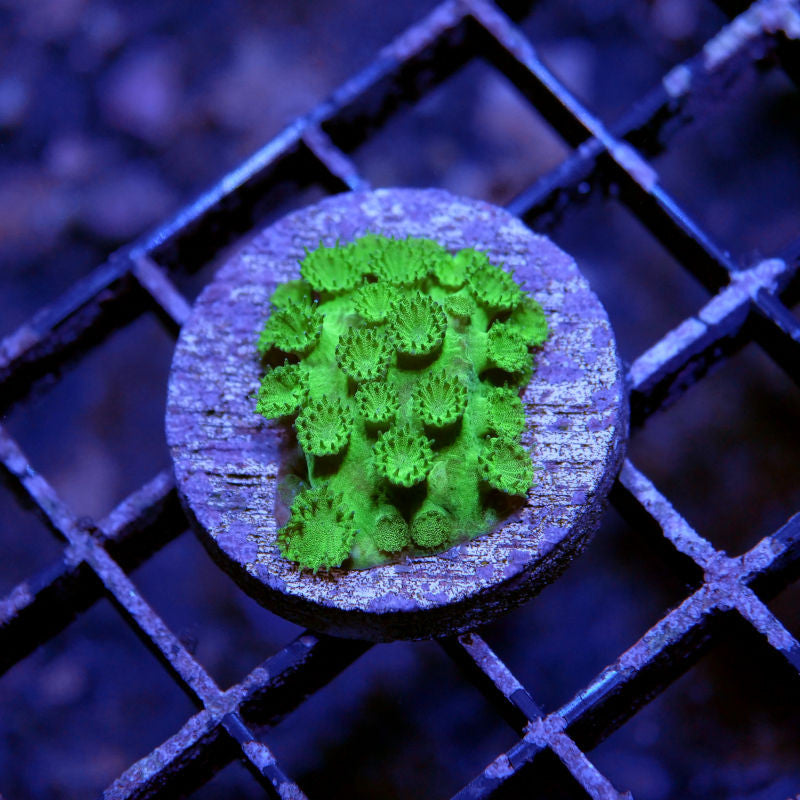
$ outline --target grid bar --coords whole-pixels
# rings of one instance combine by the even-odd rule
[[[226,714],[222,721],[222,726],[230,737],[235,741],[243,754],[251,771],[257,778],[259,782],[267,791],[267,796],[279,800],[305,800],[306,796],[297,785],[288,778],[279,767],[274,757],[267,747],[256,739],[236,713]]]
[[[753,300],[761,293],[775,293],[787,284],[795,268],[780,259],[768,259],[749,269],[737,272],[732,283],[715,296],[693,317],[687,319],[634,361],[628,373],[631,396],[631,423],[639,426],[654,410],[669,406],[723,357],[739,349],[745,342],[743,329],[753,308]]]
[[[362,191],[370,189],[370,185],[359,173],[355,165],[349,157],[335,145],[328,135],[319,126],[309,126],[303,135],[303,142],[310,151],[334,180],[334,190],[345,191]]]
[[[191,311],[190,304],[169,279],[164,269],[147,256],[138,256],[133,267],[133,275],[141,286],[150,296],[155,304],[157,311],[163,312],[170,329],[175,335],[188,318]]]

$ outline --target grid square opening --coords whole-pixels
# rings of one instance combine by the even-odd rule
[[[667,557],[651,547],[649,538],[630,528],[614,510],[610,509],[595,537],[559,579],[531,601],[485,628],[485,638],[545,711],[555,710],[642,636],[666,611],[682,602],[692,590],[663,559]]]
[[[652,2],[636,0],[628,3],[557,2],[535,3],[530,14],[520,25],[534,44],[544,63],[583,104],[607,121],[613,121],[658,84],[669,69],[701,50],[703,45],[726,21],[725,15],[710,3],[693,3],[682,0],[659,0]]]
[[[530,763],[509,779],[502,789],[491,796],[500,800],[528,800],[532,798],[547,798],[547,800],[587,800],[590,796],[551,749],[545,749],[537,754]]]
[[[0,772],[3,776],[3,790],[20,797],[95,797],[127,768],[175,733],[195,711],[190,701],[146,649],[108,601],[101,600],[63,632],[7,672],[0,681]]]
[[[143,314],[127,326],[118,330],[61,375],[60,380],[12,409],[6,422],[9,432],[15,437],[35,468],[45,476],[59,495],[76,513],[98,519],[106,514],[119,502],[169,464],[164,432],[164,415],[168,371],[174,344],[153,314]]]
[[[279,650],[302,632],[302,628],[271,613],[251,599],[212,559],[190,530],[172,541],[136,570],[135,579],[138,588],[184,645],[210,673],[220,686],[227,687],[240,680],[264,660]]]
[[[399,642],[375,646],[263,737],[286,772],[312,797],[394,798],[451,796],[482,770],[486,763],[515,743],[517,736],[475,688],[464,679],[455,664],[432,642]]]
[[[797,575],[794,581],[774,597],[767,601],[769,608],[781,623],[796,639],[800,640],[800,575]],[[800,572],[800,566],[794,572]]]
[[[264,791],[256,781],[242,761],[237,759],[233,761],[215,775],[212,779],[196,790],[190,796],[192,800],[218,800],[222,797],[226,800],[256,800],[264,797]]]
[[[20,501],[0,482],[0,597],[4,596],[19,583],[30,578],[40,570],[45,568],[61,557],[65,545],[59,542],[54,535],[31,508],[23,507]]]
[[[798,236],[800,212],[800,161],[797,157],[796,132],[800,126],[800,97],[795,86],[781,69],[774,67],[768,70],[750,70],[739,82],[737,95],[732,101],[709,106],[698,124],[679,133],[670,147],[656,161],[663,186],[695,221],[724,249],[733,253],[737,261],[745,266],[775,255]]]
[[[504,75],[479,58],[475,58],[442,84],[433,89],[412,107],[401,111],[357,149],[352,157],[367,179],[377,186],[410,186],[443,188],[456,195],[479,198],[498,205],[505,205],[540,175],[555,167],[568,154],[568,149]],[[398,148],[414,157],[397,158]]]
[[[629,456],[695,529],[719,548],[735,556],[755,544],[760,538],[777,530],[800,506],[800,485],[795,432],[800,428],[800,407],[797,387],[756,344],[751,343],[691,388],[669,410],[652,415],[643,429],[635,433],[629,445]]]

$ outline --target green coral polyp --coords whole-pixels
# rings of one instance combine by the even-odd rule
[[[493,325],[488,332],[486,353],[489,363],[494,367],[513,375],[525,374],[530,368],[531,360],[527,342],[523,335],[510,325],[504,323]]]
[[[261,382],[257,397],[256,411],[268,419],[293,414],[304,402],[308,394],[308,390],[306,369],[299,364],[286,364],[274,368],[265,374]]]
[[[288,524],[278,532],[278,545],[283,555],[288,559],[316,572],[321,568],[340,566],[348,557],[357,531],[354,522],[354,513],[342,494],[331,492],[327,486],[302,491],[295,499],[291,508],[291,518]]]
[[[533,484],[534,470],[529,456],[520,443],[503,437],[496,437],[488,440],[479,458],[479,463],[483,479],[492,487],[510,495],[525,495]]]
[[[529,345],[536,347],[540,346],[546,339],[548,334],[548,328],[544,312],[540,304],[532,297],[525,295],[520,303],[507,320]]]
[[[459,379],[440,372],[426,374],[414,388],[413,397],[413,407],[416,414],[423,424],[433,429],[442,429],[453,425],[461,419],[467,404],[467,387]]]
[[[301,278],[277,287],[270,301],[271,312],[258,339],[261,355],[277,350],[294,362],[268,369],[258,391],[256,411],[266,417],[294,421],[298,445],[306,456],[306,466],[286,478],[294,485],[308,486],[292,502],[289,520],[277,535],[282,556],[315,573],[344,565],[363,569],[409,555],[434,553],[488,532],[500,522],[511,501],[495,502],[497,490],[518,501],[531,487],[535,470],[522,443],[526,415],[517,392],[532,373],[534,354],[547,338],[547,322],[539,304],[521,290],[511,275],[478,250],[466,249],[452,254],[432,239],[393,239],[369,232],[352,242],[308,251],[300,263]]]
[[[428,274],[430,267],[430,257],[425,247],[420,248],[413,240],[390,240],[390,244],[376,251],[372,261],[372,272],[378,280],[397,287],[410,287],[418,283]]]
[[[270,303],[274,310],[284,308],[290,303],[295,303],[299,305],[311,305],[313,301],[312,288],[305,280],[295,280],[279,285],[273,293],[270,299]]]
[[[298,441],[305,453],[317,456],[337,455],[347,446],[351,432],[352,422],[350,410],[339,400],[332,401],[325,398],[311,401],[298,416],[295,425]]]
[[[469,320],[475,312],[475,303],[469,295],[460,292],[446,298],[444,305],[445,310],[448,314],[465,321]]]
[[[525,428],[525,421],[524,408],[520,397],[513,389],[506,387],[495,387],[490,389],[484,400],[484,411],[487,431],[514,440],[521,436]]]
[[[512,276],[501,268],[483,260],[475,259],[470,263],[468,270],[470,290],[478,302],[494,314],[514,310],[522,300],[523,294],[521,289],[514,280]]]
[[[393,352],[392,346],[388,338],[383,331],[379,331],[373,328],[350,328],[340,338],[335,351],[336,361],[342,371],[350,378],[355,381],[366,381],[382,379],[386,376]]]
[[[426,549],[439,548],[449,540],[452,530],[452,525],[448,514],[442,509],[430,503],[421,509],[415,516],[412,522],[410,533],[413,540],[419,547]]]
[[[366,382],[359,387],[354,398],[355,403],[358,414],[372,430],[383,427],[388,427],[395,419],[400,407],[398,392],[394,386],[384,381]]]
[[[417,293],[399,300],[392,306],[393,316],[391,331],[399,355],[412,358],[429,356],[437,351],[442,344],[447,326],[447,318],[440,304],[428,296]]]
[[[352,298],[354,308],[367,324],[379,324],[387,321],[392,313],[392,305],[398,298],[398,292],[396,288],[388,284],[376,282],[366,284],[353,293]]]
[[[303,278],[318,293],[334,294],[348,291],[352,289],[362,281],[364,270],[363,264],[360,260],[349,258],[345,248],[321,246],[313,251],[307,253],[304,259],[300,263],[300,271]]]
[[[431,468],[433,461],[433,452],[430,441],[423,434],[415,433],[410,426],[393,427],[379,437],[374,448],[375,465],[379,474],[385,478],[391,485],[407,488],[415,486],[424,480]]]
[[[323,325],[323,317],[316,306],[305,303],[299,303],[289,299],[272,312],[260,334],[257,347],[262,356],[274,347],[287,354],[298,356],[305,356],[315,347],[320,338]]]
[[[408,524],[394,506],[385,506],[378,514],[372,535],[372,539],[376,547],[384,553],[398,553],[408,546],[411,540]]]

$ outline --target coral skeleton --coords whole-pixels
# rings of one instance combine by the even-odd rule
[[[351,242],[321,245],[300,259],[300,278],[278,286],[270,299],[270,312],[256,346],[270,364],[283,357],[283,366],[268,366],[257,395],[256,412],[295,427],[297,446],[306,460],[288,459],[292,470],[281,491],[291,504],[289,520],[278,532],[278,547],[283,557],[312,572],[366,568],[414,555],[430,555],[491,531],[527,493],[535,478],[530,453],[521,443],[527,422],[520,394],[533,374],[535,354],[549,335],[543,308],[522,290],[510,274],[478,249],[466,249],[453,253],[429,238],[396,239],[369,232]]]

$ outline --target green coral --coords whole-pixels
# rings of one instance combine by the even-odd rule
[[[367,424],[371,430],[388,427],[395,419],[400,407],[399,396],[396,388],[390,383],[383,381],[366,382],[359,387],[354,396],[355,405],[359,415]]]
[[[377,471],[393,485],[409,488],[422,482],[430,470],[433,460],[433,453],[430,442],[424,435],[416,433],[408,425],[401,427],[395,427],[380,435],[374,447],[374,458]]]
[[[455,291],[463,287],[467,280],[467,264],[463,258],[460,258],[460,253],[448,259],[442,258],[437,259],[432,265],[431,272],[440,285],[449,290]]]
[[[313,572],[343,566],[362,569],[409,555],[433,553],[492,530],[510,502],[497,504],[496,490],[520,500],[534,480],[531,459],[521,440],[526,418],[518,391],[532,373],[535,352],[548,335],[542,308],[518,287],[512,276],[477,249],[466,249],[453,254],[431,239],[392,239],[371,232],[352,242],[308,251],[301,262],[301,278],[277,287],[270,301],[270,313],[259,338],[259,351],[274,363],[275,350],[288,356],[283,366],[268,367],[258,392],[256,411],[268,418],[292,419],[306,464],[294,467],[285,480],[308,487],[295,498],[287,524],[277,534],[282,555]]]
[[[425,248],[421,249],[411,240],[392,240],[391,245],[376,251],[372,264],[372,272],[379,280],[397,287],[409,287],[420,282],[428,273],[430,268],[430,259],[426,254]]]
[[[348,257],[346,249],[337,247],[326,247],[322,246],[308,253],[300,263],[300,271],[303,278],[317,293],[335,294],[347,291],[352,289],[361,282],[364,273],[361,263]]]
[[[493,314],[510,311],[517,307],[522,300],[523,294],[521,289],[514,280],[512,276],[501,268],[483,260],[475,259],[468,268],[470,290],[477,301]]]
[[[548,327],[544,312],[540,304],[532,297],[525,295],[521,302],[511,314],[508,321],[531,346],[540,346],[546,339],[548,335]]]
[[[475,311],[475,304],[470,295],[459,292],[449,296],[445,299],[444,306],[447,313],[462,320],[469,320]]]
[[[271,313],[260,334],[257,346],[259,352],[264,356],[272,347],[290,355],[305,356],[316,346],[322,333],[323,317],[316,306],[296,302],[289,299]]]
[[[533,484],[534,470],[529,456],[521,444],[504,437],[496,437],[488,440],[479,458],[479,465],[483,479],[492,487],[511,495],[525,495]]]
[[[526,374],[530,369],[531,360],[527,342],[524,337],[517,329],[510,325],[495,323],[488,332],[486,353],[488,362],[495,367],[513,375]]]
[[[274,368],[267,372],[262,379],[258,393],[256,410],[268,419],[274,418],[294,413],[304,402],[308,394],[308,386],[306,369],[299,364],[286,364]]]
[[[305,280],[293,280],[282,284],[277,287],[270,298],[270,303],[274,309],[279,309],[284,308],[290,303],[294,303],[300,305],[311,305],[313,301],[312,287]]]
[[[447,327],[447,318],[441,305],[430,297],[416,291],[413,295],[399,299],[393,306],[393,318],[391,328],[391,333],[399,355],[408,359],[424,358],[433,354],[441,347]]]
[[[447,375],[440,371],[426,374],[415,386],[412,397],[413,407],[417,416],[425,426],[435,430],[440,430],[453,425],[461,419],[467,404],[467,389],[465,384],[456,377]]]
[[[278,545],[284,557],[314,571],[340,566],[348,557],[356,534],[353,511],[348,509],[348,504],[342,493],[332,493],[327,486],[302,491],[295,499],[291,508],[290,522],[278,532]]]
[[[431,503],[424,506],[415,516],[412,522],[410,532],[413,540],[420,548],[431,549],[441,547],[451,538],[452,525],[449,515],[441,508]]]
[[[492,387],[484,399],[484,412],[487,430],[498,435],[511,439],[517,439],[525,431],[525,417],[523,404],[517,392],[507,387]]]
[[[398,553],[410,544],[411,539],[408,525],[394,506],[386,505],[377,515],[375,526],[372,532],[372,539],[376,547],[384,553]]]
[[[399,297],[397,289],[389,284],[377,282],[367,284],[358,288],[352,295],[353,307],[367,324],[377,324],[386,322],[392,313],[392,306]]]
[[[392,345],[384,332],[371,328],[349,328],[340,338],[335,351],[336,361],[342,371],[354,381],[366,381],[382,379],[386,376],[393,353]]]
[[[305,452],[317,456],[337,455],[348,445],[352,424],[351,413],[342,401],[323,398],[310,402],[297,417],[295,424],[299,443]]]

